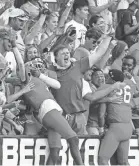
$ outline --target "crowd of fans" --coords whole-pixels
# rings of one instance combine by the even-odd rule
[[[116,111],[114,117],[111,114],[112,104],[120,106],[123,101],[121,97],[123,91],[116,95],[112,93],[125,86],[124,79],[131,81],[136,91],[131,103],[130,101],[131,97],[127,87],[124,92],[124,103],[129,104],[132,111],[132,125],[134,134],[139,134],[139,122],[138,118],[139,110],[139,100],[138,96],[139,88],[139,35],[139,0],[71,0],[57,1],[57,11],[52,10],[46,0],[31,0],[21,1],[12,1],[2,2],[0,13],[0,109],[0,131],[2,135],[47,135],[52,159],[54,165],[61,145],[60,140],[62,135],[67,140],[70,146],[72,155],[77,165],[83,165],[78,148],[78,139],[77,135],[97,135],[104,138],[106,132],[112,130],[118,135],[117,130],[122,130],[121,127],[115,128],[109,125],[113,119],[117,119],[112,123],[123,123],[125,119],[119,118]],[[107,144],[111,149],[110,143],[114,136],[111,134],[107,140],[105,138],[101,148],[100,159],[100,164],[107,164],[107,160],[105,159],[103,150]],[[127,107],[126,110],[120,110],[124,114],[128,114]],[[106,154],[111,155],[114,151],[110,151]],[[129,130],[131,126],[126,126]]]

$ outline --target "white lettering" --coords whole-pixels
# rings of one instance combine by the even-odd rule
[[[68,152],[68,159],[69,157],[68,164],[69,166],[73,166],[73,158],[72,158],[70,150]],[[80,139],[79,142],[79,149],[81,149],[84,139]]]
[[[61,143],[63,148],[61,149],[63,150],[60,150],[59,156],[63,157],[62,158],[61,162],[63,166],[64,165],[67,165],[67,153],[66,155],[67,149],[68,148],[67,141],[63,139],[62,138]]]
[[[49,155],[49,148],[48,144],[47,139],[41,138],[38,139],[34,138],[0,138],[4,141],[3,142],[1,149],[2,153],[2,165],[5,166],[9,165],[13,166],[18,165],[23,166],[31,166],[36,165],[34,166],[42,165],[46,165]],[[83,161],[86,166],[93,165],[98,166],[97,160],[100,142],[99,139],[91,138],[82,138],[80,139],[79,140],[79,147]],[[129,160],[130,165],[132,166],[139,165],[139,151],[138,146],[139,148],[139,143],[137,137],[133,137],[130,141]],[[61,163],[58,164],[64,166],[66,165],[71,166],[73,166],[73,159],[71,155],[67,141],[63,138],[61,141],[63,147],[61,151],[60,150]]]
[[[30,147],[33,146],[34,146],[34,139],[28,139],[24,138],[26,139],[21,139],[20,144],[20,165],[25,165],[23,166],[30,165],[28,166],[33,165],[33,148]],[[26,157],[32,157],[30,159],[26,159]],[[27,148],[28,146],[28,150]]]
[[[20,153],[17,153],[18,149],[18,139],[14,138],[10,138],[9,140],[9,138],[5,138],[4,140],[3,138],[3,147],[2,145],[3,156],[2,165],[5,166],[9,165],[14,166],[18,164],[18,154]]]
[[[36,140],[35,153],[35,160],[34,165],[40,165],[40,156],[45,156],[45,160],[44,165],[45,165],[48,159],[49,155],[49,147],[47,139],[38,139]],[[46,148],[42,149],[40,148],[44,146],[44,147]]]
[[[139,146],[139,142],[137,141],[139,141],[136,137],[136,139],[130,139],[130,143],[129,158],[129,164],[132,166],[138,166],[139,164],[139,148],[138,150]]]
[[[90,165],[89,160],[91,163],[91,165],[93,165],[97,166],[98,165],[97,160],[98,153],[99,147],[100,142],[99,139],[87,139],[85,145],[85,152],[84,157],[85,159],[84,164],[87,166],[89,166]],[[89,148],[92,147],[92,149]],[[91,156],[91,160],[90,158]]]

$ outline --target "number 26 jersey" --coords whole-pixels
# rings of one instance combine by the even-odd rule
[[[126,85],[122,90],[121,88],[118,92],[117,90],[114,95],[121,96],[123,100],[124,101],[120,104],[111,103],[109,104],[108,105],[107,109],[108,113],[108,122],[111,123],[129,123],[131,120],[132,116],[131,103],[133,99],[133,95],[136,91],[136,85],[130,80],[125,80]]]

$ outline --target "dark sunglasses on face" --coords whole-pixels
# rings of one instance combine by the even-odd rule
[[[102,42],[100,41],[96,40],[98,41],[94,40],[92,43],[93,45],[97,44],[98,45]]]

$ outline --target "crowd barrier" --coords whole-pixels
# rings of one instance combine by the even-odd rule
[[[42,165],[40,166],[46,165],[49,155],[49,148],[48,143],[46,138],[40,137],[29,137],[25,136],[19,137],[6,137],[1,136],[0,139],[0,165],[7,166],[14,166],[18,165],[23,166],[37,166]],[[93,165],[97,166],[98,165],[97,160],[98,152],[99,150],[100,140],[98,137],[92,136],[91,137],[87,136],[88,137],[79,137],[79,146],[83,160],[85,164],[85,166]],[[130,141],[129,160],[130,166],[139,166],[139,144],[137,136],[133,136],[131,140]],[[60,152],[60,157],[58,163],[58,165],[63,165],[63,166],[67,165],[72,166],[73,164],[73,159],[71,156],[71,154],[67,143],[66,140],[62,139],[62,148]]]

